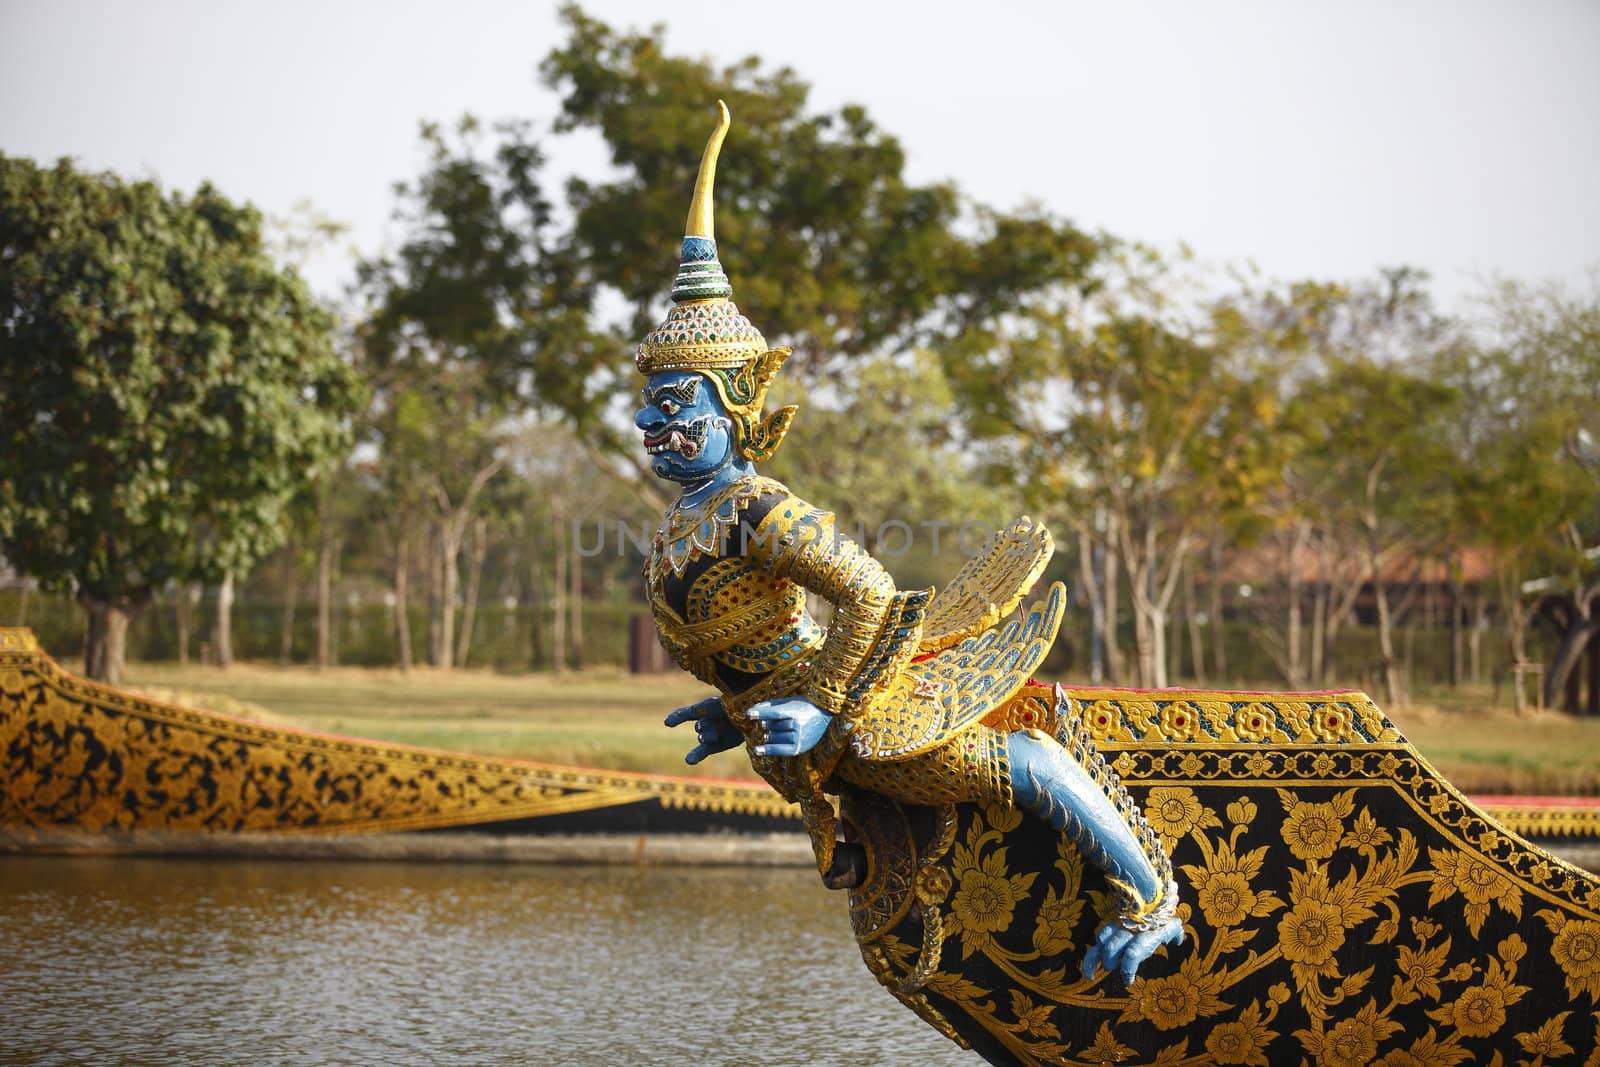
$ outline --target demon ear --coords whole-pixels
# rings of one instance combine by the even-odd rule
[[[782,408],[759,420],[752,416],[743,417],[739,420],[740,436],[738,447],[740,454],[751,461],[760,462],[768,460],[777,450],[788,430],[797,411],[797,406],[790,405]]]
[[[792,347],[783,346],[766,351],[754,361],[754,392],[755,404],[759,409],[769,387],[784,363],[792,353]]]

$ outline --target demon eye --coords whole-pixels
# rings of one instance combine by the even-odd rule
[[[691,377],[669,385],[664,391],[674,398],[680,405],[688,405],[694,403],[697,397],[699,388],[699,378]]]
[[[672,398],[663,398],[659,403],[659,407],[662,412],[669,416],[676,414],[680,410],[678,405]]]

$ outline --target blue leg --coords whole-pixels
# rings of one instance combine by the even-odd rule
[[[1068,836],[1091,862],[1103,870],[1122,899],[1121,916],[1101,928],[1084,961],[1084,976],[1092,979],[1101,967],[1119,971],[1129,985],[1137,978],[1138,967],[1163,943],[1179,944],[1184,934],[1175,914],[1177,891],[1164,850],[1108,767],[1089,749],[1097,775],[1050,737],[1032,729],[1007,735],[1011,783],[1016,806]]]

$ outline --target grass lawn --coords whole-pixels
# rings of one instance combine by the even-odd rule
[[[1421,695],[1407,708],[1389,711],[1390,718],[1437,770],[1464,791],[1476,793],[1569,794],[1600,795],[1600,719],[1573,717],[1561,712],[1530,709],[1519,715],[1509,707],[1494,706],[1490,686],[1464,686],[1454,692],[1443,688]]]
[[[737,752],[720,754],[691,768],[681,758],[695,743],[691,726],[666,729],[661,721],[669,711],[712,694],[688,675],[635,676],[616,669],[595,669],[558,676],[550,674],[502,675],[482,671],[382,670],[355,668],[314,669],[238,663],[227,669],[169,664],[128,664],[125,686],[158,698],[276,724],[481,754],[618,769],[727,777],[754,777],[747,760]]]
[[[279,724],[453,750],[607,768],[741,778],[753,777],[741,752],[722,753],[690,769],[681,758],[694,742],[689,726],[666,730],[660,721],[667,712],[711,693],[686,675],[634,676],[615,669],[592,669],[576,674],[499,675],[475,670],[440,672],[421,668],[409,673],[343,667],[322,671],[241,663],[227,669],[169,664],[129,664],[125,684],[164,699]],[[1531,711],[1521,716],[1494,706],[1488,687],[1424,693],[1408,708],[1385,710],[1428,760],[1462,790],[1478,793],[1600,794],[1600,720],[1574,719],[1556,712]]]

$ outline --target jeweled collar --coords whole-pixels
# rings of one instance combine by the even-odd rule
[[[736,525],[742,505],[769,492],[783,490],[783,485],[771,479],[752,475],[736,480],[692,508],[681,508],[676,502],[668,509],[654,539],[650,568],[653,581],[663,577],[667,567],[680,579],[690,562],[702,555],[714,555],[731,529]]]

